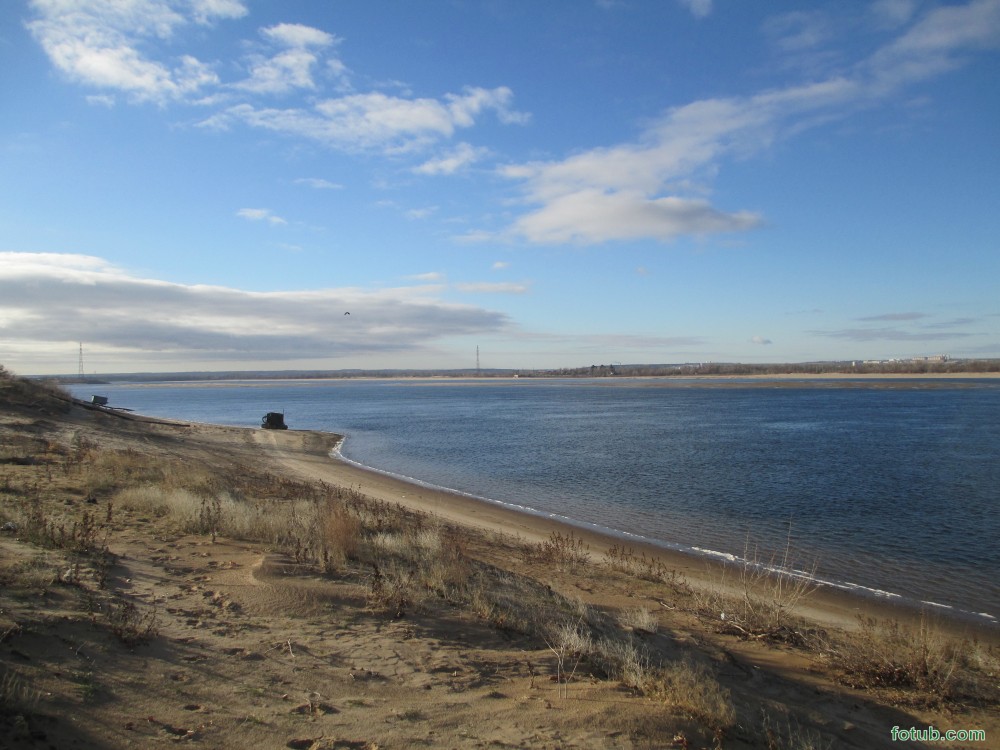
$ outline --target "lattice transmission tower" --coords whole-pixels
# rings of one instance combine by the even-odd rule
[[[78,375],[81,380],[85,377],[83,350],[82,341],[79,344],[78,371]]]

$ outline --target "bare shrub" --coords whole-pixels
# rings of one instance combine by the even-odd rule
[[[144,614],[137,605],[129,599],[110,597],[99,606],[105,622],[112,633],[124,644],[131,647],[148,641],[158,636],[158,613],[155,604]]]
[[[572,681],[581,662],[593,649],[593,645],[589,635],[581,627],[581,623],[565,622],[551,626],[548,633],[543,637],[548,648],[556,658],[556,679],[561,697],[568,697],[568,685]]]
[[[719,588],[694,592],[696,605],[700,611],[718,621],[720,631],[734,634],[743,638],[777,640],[803,645],[806,639],[800,631],[801,620],[795,616],[795,609],[816,590],[815,562],[805,570],[800,567],[789,535],[783,550],[765,557],[756,545],[745,544],[743,558],[737,563],[735,581],[726,580],[731,570],[724,567]]]

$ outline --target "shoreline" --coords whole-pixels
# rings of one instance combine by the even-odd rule
[[[276,376],[270,377],[140,380],[129,380],[127,374],[113,380],[91,383],[74,383],[70,385],[87,387],[125,386],[138,388],[185,387],[231,387],[235,384],[245,387],[262,387],[278,383],[286,386],[359,382],[397,382],[411,384],[448,384],[473,386],[538,384],[555,382],[606,385],[690,386],[695,385],[737,386],[758,387],[771,382],[785,387],[795,385],[797,381],[813,386],[820,385],[832,386],[858,384],[892,386],[912,385],[914,381],[931,381],[938,385],[947,385],[947,381],[956,381],[968,385],[968,381],[980,380],[985,381],[1000,380],[1000,372],[920,373],[831,373],[790,373],[726,375],[715,374],[695,375],[628,375],[609,377],[507,376],[452,376],[448,375],[320,377],[301,378]]]
[[[338,453],[343,437],[334,433],[307,430],[282,432],[249,429],[257,443],[292,470],[304,476],[334,484],[354,486],[370,497],[429,514],[458,525],[511,535],[531,544],[546,541],[553,532],[566,535],[571,533],[588,545],[592,557],[599,559],[614,545],[629,547],[637,554],[658,560],[700,589],[720,589],[733,588],[724,581],[737,578],[736,564],[696,550],[675,549],[650,541],[537,512],[405,479],[350,461]],[[856,628],[859,617],[874,616],[883,619],[893,619],[915,626],[928,622],[952,635],[1000,645],[1000,624],[979,614],[930,603],[883,597],[874,591],[841,589],[834,583],[821,582],[798,612],[805,618],[818,624],[850,630]]]

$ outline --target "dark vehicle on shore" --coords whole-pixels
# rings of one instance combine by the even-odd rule
[[[286,430],[288,428],[284,421],[284,414],[279,412],[269,412],[262,418],[261,425],[262,429],[273,429]]]

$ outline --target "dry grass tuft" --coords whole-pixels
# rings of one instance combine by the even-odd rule
[[[656,634],[658,627],[658,620],[655,614],[646,608],[636,608],[622,611],[619,615],[618,622],[624,628],[630,629],[636,632],[642,632],[652,634]]]
[[[331,572],[333,566],[359,560],[362,541],[362,526],[360,518],[342,505],[338,504],[328,507],[322,515],[320,532],[325,545],[325,552],[324,559],[327,572]]]
[[[721,686],[704,666],[686,657],[680,661],[674,662],[659,670],[653,679],[649,691],[659,697],[669,706],[707,725],[714,730],[725,730],[735,723],[736,715],[730,692]]]
[[[557,531],[552,531],[548,540],[532,545],[527,545],[524,550],[524,555],[527,560],[539,563],[552,565],[559,570],[572,572],[591,562],[589,547],[581,538],[577,538],[572,531],[565,535]]]

